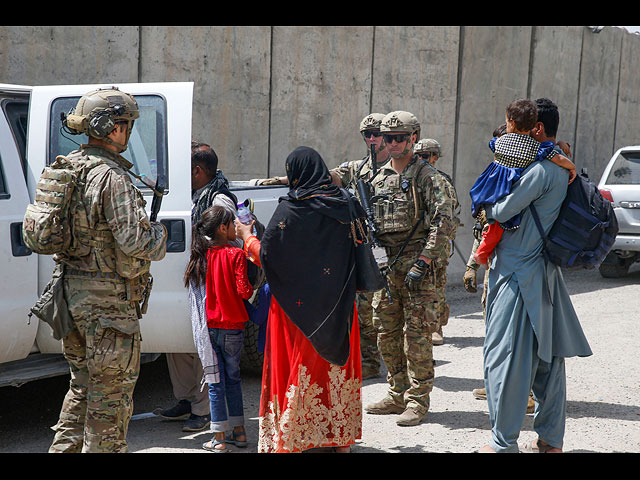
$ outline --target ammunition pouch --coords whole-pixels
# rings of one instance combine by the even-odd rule
[[[407,231],[411,229],[413,222],[413,214],[411,202],[403,198],[396,198],[391,200],[387,199],[379,199],[373,204],[374,216],[379,235],[380,234],[391,233]]]

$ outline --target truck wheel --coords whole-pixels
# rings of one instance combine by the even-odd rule
[[[243,353],[241,357],[240,366],[241,371],[253,374],[262,374],[262,369],[264,357],[264,354],[258,350],[258,340],[259,326],[249,320],[245,325],[245,333]]]

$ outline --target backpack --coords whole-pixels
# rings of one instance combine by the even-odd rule
[[[69,248],[72,240],[69,210],[74,190],[77,184],[78,172],[70,162],[63,156],[58,156],[50,166],[44,168],[39,181],[37,185],[34,202],[28,205],[24,216],[22,232],[24,242],[33,252],[49,255],[63,252]]]
[[[611,203],[601,195],[596,185],[588,179],[587,174],[581,173],[569,186],[559,214],[547,236],[545,236],[535,208],[532,203],[530,207],[534,221],[543,239],[543,255],[551,262],[563,268],[571,270],[597,268],[611,250],[618,232],[618,223]]]

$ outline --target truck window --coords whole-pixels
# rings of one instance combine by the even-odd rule
[[[26,158],[26,141],[27,137],[28,109],[29,105],[28,100],[16,99],[5,99],[2,103],[2,107],[15,140],[20,156],[23,173],[26,182],[27,165]]]
[[[167,165],[166,105],[164,98],[156,95],[135,95],[141,116],[135,121],[127,149],[122,155],[133,164],[132,171],[141,176],[145,176],[155,182],[160,174],[168,178]],[[62,97],[57,99],[52,103],[50,115],[50,139],[47,156],[47,164],[52,163],[58,155],[65,155],[74,150],[80,145],[89,142],[86,135],[71,135],[62,130],[61,115],[69,112],[74,108],[80,97]],[[132,177],[133,183],[142,190],[148,189],[143,183]]]

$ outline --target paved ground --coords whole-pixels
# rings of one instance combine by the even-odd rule
[[[635,265],[626,279],[604,279],[596,272],[565,273],[569,290],[594,354],[588,358],[567,359],[568,395],[565,452],[640,452],[640,366],[637,360],[640,342],[640,265]],[[467,294],[460,285],[449,287],[451,318],[444,330],[445,344],[434,348],[436,376],[428,421],[416,427],[398,427],[393,416],[363,415],[363,437],[353,448],[353,453],[388,452],[422,453],[427,452],[471,452],[485,444],[489,437],[489,421],[486,403],[472,397],[471,390],[482,386],[482,350],[484,327],[480,305],[480,294]],[[17,452],[46,452],[54,433],[48,428],[55,423],[69,377],[57,377],[30,383],[18,388],[8,387],[0,389],[0,453]],[[135,410],[128,437],[131,452],[183,452],[206,453],[200,445],[211,437],[208,432],[189,434],[182,432],[180,423],[168,422],[150,414],[155,408],[172,405],[173,400],[164,357],[144,366],[135,392]],[[259,377],[246,375],[244,379],[245,408],[250,445],[246,449],[231,448],[234,453],[256,453]],[[386,383],[383,376],[364,382],[362,393],[364,404],[378,399],[384,394]],[[521,441],[533,439],[532,415],[524,419]]]

